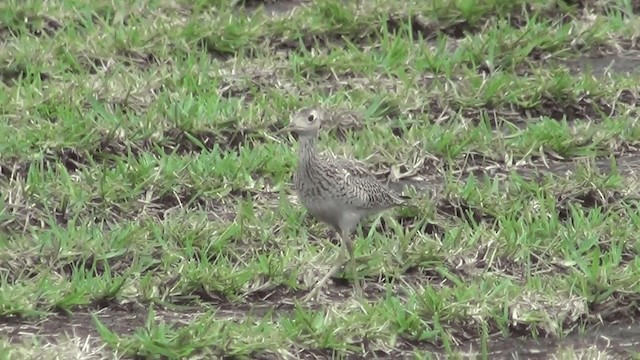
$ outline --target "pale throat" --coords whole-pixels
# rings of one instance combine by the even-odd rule
[[[298,140],[299,144],[298,149],[298,160],[299,164],[303,165],[316,160],[316,155],[315,146],[317,135],[300,135]]]

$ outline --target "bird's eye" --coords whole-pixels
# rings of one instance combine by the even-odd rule
[[[310,114],[307,119],[309,123],[310,122],[312,122],[316,119],[315,118],[314,114]]]

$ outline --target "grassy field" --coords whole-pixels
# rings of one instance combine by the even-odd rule
[[[574,336],[594,334],[598,326],[621,325],[640,319],[639,211],[640,127],[636,105],[640,92],[640,53],[640,3],[636,0],[540,0],[318,1],[301,5],[294,1],[152,0],[145,1],[7,0],[0,8],[0,347],[3,359],[228,358],[291,359],[337,358],[526,357],[528,347],[547,342],[547,356],[556,358],[632,356],[640,345],[604,348],[594,339],[585,348],[557,345]],[[337,155],[359,158],[385,182],[413,197],[416,207],[392,210],[374,227],[367,221],[357,232],[358,273],[365,278],[364,297],[354,297],[349,271],[341,271],[316,302],[300,301],[337,257],[337,234],[305,214],[291,189],[291,175],[296,163],[295,140],[276,132],[287,124],[291,113],[302,106],[323,106],[335,114],[319,143]]]

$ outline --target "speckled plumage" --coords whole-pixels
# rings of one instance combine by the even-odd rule
[[[371,174],[363,168],[357,167],[355,163],[340,159],[334,159],[328,156],[320,156],[315,150],[313,138],[301,137],[299,142],[298,161],[294,182],[298,198],[311,214],[331,226],[337,231],[346,231],[351,232],[362,218],[376,214],[391,207],[403,204],[403,199],[384,186]]]
[[[354,279],[357,292],[361,291],[359,283],[355,277],[355,264],[353,256],[353,247],[350,236],[358,224],[363,218],[377,214],[389,208],[404,204],[404,197],[400,196],[389,189],[380,182],[365,168],[352,161],[320,155],[316,150],[315,143],[321,122],[325,120],[326,113],[320,109],[304,108],[296,113],[292,118],[288,129],[297,133],[299,137],[298,159],[297,166],[294,176],[294,187],[300,201],[311,215],[334,228],[340,235],[348,250],[354,273]],[[318,284],[309,296],[314,296],[324,284],[343,264],[339,262]]]

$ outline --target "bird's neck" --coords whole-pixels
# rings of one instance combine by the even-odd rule
[[[316,149],[315,151],[316,136],[299,136],[298,160],[299,164],[307,164],[316,160]]]

